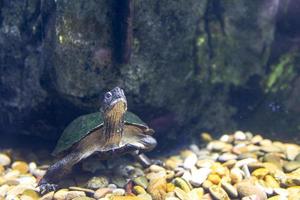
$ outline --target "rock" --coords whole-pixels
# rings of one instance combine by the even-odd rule
[[[291,172],[299,168],[300,168],[300,161],[291,161],[286,163],[283,165],[283,168],[286,173],[287,172]]]
[[[234,139],[239,141],[243,141],[247,139],[246,134],[244,132],[240,131],[236,131],[234,134]]]
[[[183,167],[187,169],[192,169],[190,168],[194,167],[198,159],[196,155],[196,154],[193,153],[191,154],[185,158],[183,165]]]
[[[94,200],[94,199],[89,197],[83,196],[85,197],[77,197],[72,200]]]
[[[197,187],[199,187],[207,178],[211,171],[211,169],[209,168],[202,168],[198,169],[192,170],[192,177],[190,181],[191,184]]]
[[[232,168],[230,171],[230,177],[232,181],[233,184],[240,182],[243,178],[243,171],[238,168]]]
[[[37,200],[39,199],[39,195],[35,190],[31,189],[26,189],[22,194],[21,198],[19,199],[23,200],[21,199],[33,200]]]
[[[260,188],[252,183],[249,182],[249,181],[245,181],[237,184],[237,189],[238,193],[241,198],[253,195],[257,195],[259,198],[259,200],[266,200],[267,198],[267,196],[265,192]]]
[[[186,192],[183,190],[177,187],[174,189],[174,191],[177,197],[181,200],[189,200],[189,196],[188,196],[187,192]]]
[[[150,180],[152,179],[165,178],[166,176],[166,171],[160,171],[158,172],[151,172],[146,175],[146,178]]]
[[[224,142],[218,141],[213,141],[209,143],[208,144],[206,148],[209,150],[214,151],[224,151],[222,152],[230,151],[232,147],[233,146]]]
[[[263,139],[264,138],[260,135],[256,135],[251,139],[251,143],[256,144],[260,143]]]
[[[0,154],[0,165],[5,166],[9,165],[11,162],[11,160],[9,156],[5,154],[1,153]]]
[[[165,171],[166,170],[162,167],[157,165],[152,165],[149,167],[150,171],[155,172]]]
[[[252,172],[253,173],[251,174],[259,179],[261,179],[265,177],[269,172],[270,171],[266,168],[260,168],[258,169],[257,169]]]
[[[211,135],[208,133],[204,132],[200,134],[200,137],[202,141],[208,143],[206,142],[211,142],[213,139]]]
[[[31,176],[22,176],[17,179],[17,180],[19,183],[20,184],[27,185],[36,186],[37,181],[35,177]]]
[[[183,190],[183,191],[187,193],[190,192],[190,191],[192,188],[190,184],[185,180],[182,178],[175,178],[174,181],[174,185],[178,187]]]
[[[152,199],[151,195],[147,194],[148,193],[145,193],[141,194],[137,195],[137,196],[139,199],[140,200],[152,200]]]
[[[267,146],[262,146],[260,150],[267,153],[278,153],[282,151],[281,148],[278,147],[273,145],[269,145]]]
[[[255,163],[259,161],[258,160],[253,158],[245,158],[247,159],[240,160],[236,162],[235,167],[239,168],[243,166],[243,165],[247,165],[251,163]]]
[[[149,187],[148,185],[147,191],[152,197],[155,200],[164,200],[166,195],[167,188],[167,184],[166,179],[162,178],[158,178],[160,179],[154,179],[150,180]]]
[[[69,187],[69,190],[80,191],[90,194],[94,194],[94,190],[89,189],[80,187],[76,187],[72,186],[73,187]]]
[[[216,185],[214,185],[210,187],[209,190],[210,194],[217,200],[230,200],[230,199],[225,191],[220,187]]]
[[[274,177],[270,175],[266,175],[265,178],[264,177],[266,183],[268,187],[274,188],[278,188],[281,186],[279,184]]]
[[[125,177],[123,176],[117,175],[115,175],[111,177],[111,182],[119,187],[124,187],[127,183],[127,181]],[[108,184],[105,186],[106,187]],[[103,183],[105,183],[104,181]]]
[[[0,188],[0,196],[5,197],[7,193],[10,189],[10,186],[7,184],[3,184],[5,185],[1,185]]]
[[[180,161],[181,160],[175,159],[168,159],[165,161],[165,165],[166,169],[168,169],[173,170],[181,164]]]
[[[233,138],[234,139],[232,135],[229,135],[225,134],[221,136],[219,140],[226,143],[230,143],[233,142]]]
[[[176,186],[172,183],[167,183],[167,193],[171,193],[175,191],[174,190]]]
[[[137,185],[138,185],[142,186],[145,190],[147,188],[149,183],[146,177],[145,176],[141,176],[139,177],[138,177],[134,179],[133,178],[133,182]]]
[[[299,161],[300,163],[300,154],[299,152],[295,158],[295,161]]]
[[[100,177],[94,177],[89,180],[87,184],[87,187],[91,189],[95,189],[102,188],[106,187],[109,183],[109,181],[107,177],[103,176],[98,176]]]
[[[113,196],[108,200],[141,200],[139,197],[133,196]]]
[[[282,161],[281,157],[277,154],[273,153],[268,153],[263,156],[263,161],[266,162],[272,163],[278,167],[280,170],[282,167]]]
[[[208,190],[213,184],[211,181],[207,180],[205,180],[202,185],[202,187],[206,190]]]
[[[193,189],[188,193],[189,199],[194,200],[202,200],[203,194],[204,194],[204,190],[201,188],[195,188]]]
[[[133,187],[133,192],[137,195],[147,193],[145,189],[141,186],[139,185],[137,185]]]
[[[53,195],[54,200],[64,200],[65,199],[68,192],[68,190],[66,189],[62,189],[58,190],[56,193],[55,191],[54,197]]]
[[[222,188],[226,191],[229,196],[233,198],[237,198],[238,197],[238,193],[236,188],[232,185],[231,184],[224,181],[221,181],[221,184]]]
[[[120,195],[121,196],[125,194],[125,190],[121,188],[116,188],[118,189],[115,189],[111,192],[115,195]]]
[[[221,154],[218,158],[219,161],[221,162],[225,162],[230,160],[234,160],[237,159],[237,155],[230,153],[223,153],[225,154]]]
[[[214,184],[218,185],[220,183],[221,179],[219,175],[215,174],[210,174],[207,179]]]
[[[66,195],[65,200],[70,200],[74,199],[78,197],[84,197],[87,195],[82,191],[68,191]]]
[[[170,170],[167,170],[166,173],[166,179],[168,180],[172,180],[174,178],[175,174],[175,172]]]
[[[298,145],[292,144],[287,144],[285,145],[286,153],[285,151],[286,155],[286,158],[291,161],[293,161],[300,152],[300,149]]]
[[[15,161],[12,165],[12,169],[17,170],[22,174],[24,174],[28,172],[29,171],[29,167],[27,163],[22,161]]]
[[[54,191],[50,192],[44,195],[39,199],[41,200],[52,200],[54,196]]]
[[[111,193],[112,191],[112,189],[108,188],[100,188],[96,190],[94,194],[94,198],[97,199],[104,197],[105,195]]]

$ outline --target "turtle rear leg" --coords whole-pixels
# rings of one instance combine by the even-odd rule
[[[77,152],[72,152],[57,162],[52,165],[48,168],[46,173],[40,181],[39,180],[38,186],[40,189],[40,193],[43,194],[57,189],[58,188],[57,183],[71,171],[73,166],[81,160],[87,157],[93,153],[94,151],[81,152],[75,151]]]

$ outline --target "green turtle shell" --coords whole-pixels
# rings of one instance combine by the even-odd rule
[[[102,126],[103,124],[103,117],[101,112],[95,112],[97,113],[86,114],[88,115],[83,115],[77,118],[69,124],[63,132],[52,154],[56,155],[70,148],[74,144],[78,142],[94,130]],[[148,126],[136,115],[128,111],[124,114],[124,118],[125,124],[130,124],[148,128]]]

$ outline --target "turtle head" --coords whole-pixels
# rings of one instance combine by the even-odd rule
[[[102,107],[101,109],[105,116],[106,115],[114,114],[118,113],[122,115],[126,112],[127,108],[127,101],[124,92],[121,88],[117,87],[116,87],[110,91],[106,92],[104,95],[102,103]]]

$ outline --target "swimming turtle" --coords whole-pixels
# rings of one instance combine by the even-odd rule
[[[106,160],[112,157],[130,153],[145,166],[149,166],[152,162],[142,153],[151,150],[157,145],[156,139],[152,137],[154,130],[150,128],[136,115],[128,111],[127,110],[127,101],[123,90],[117,87],[105,93],[102,103],[101,111],[95,113],[84,115],[79,117],[69,124],[62,134],[53,153],[55,155],[63,155],[62,159],[50,166],[38,185],[41,193],[43,193],[57,189],[57,183],[71,170],[73,166],[81,160],[90,156],[93,154],[98,154],[101,160]]]

